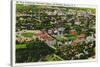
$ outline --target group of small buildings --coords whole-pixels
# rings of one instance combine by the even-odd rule
[[[76,44],[81,43],[85,41],[87,42],[94,41],[95,41],[95,37],[93,35],[91,36],[85,37],[87,36],[83,33],[80,33],[78,36],[77,31],[73,30],[70,30],[69,33],[66,34],[70,35],[74,35],[75,37],[75,39],[68,41],[68,37],[66,36],[64,36],[64,30],[65,32],[64,28],[59,29],[57,30],[58,29],[51,30],[47,30],[49,31],[43,30],[44,31],[36,30],[30,32],[34,34],[33,35],[31,38],[25,37],[21,36],[23,37],[20,36],[21,37],[16,37],[16,41],[21,42],[29,42],[33,40],[31,39],[38,39],[45,42],[46,43],[48,44],[46,45],[56,45],[54,44],[63,45],[78,45]],[[56,40],[56,38],[57,38],[60,37],[59,39],[62,39],[66,42],[62,43],[61,41]],[[23,33],[26,33],[27,31],[26,32],[24,31]],[[19,31],[19,35],[21,34]],[[18,36],[18,33],[17,34]]]

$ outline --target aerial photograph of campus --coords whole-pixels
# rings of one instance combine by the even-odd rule
[[[16,47],[15,53],[15,57],[16,63],[20,63],[39,62],[45,62],[60,61],[79,60],[88,60],[95,59],[96,57],[96,19],[96,9],[94,8],[76,7],[55,6],[51,5],[43,5],[25,4],[21,4],[17,3],[16,6],[16,27],[15,33],[16,31],[16,43],[15,47]]]

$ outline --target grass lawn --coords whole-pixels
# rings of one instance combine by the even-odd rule
[[[63,61],[65,59],[63,59],[57,55],[56,54],[52,54],[47,56],[46,55],[45,60],[50,61],[55,61],[53,60],[58,61]]]
[[[29,32],[27,33],[22,33],[21,35],[25,37],[32,37],[33,35],[34,34]]]
[[[66,36],[68,40],[75,40],[77,36],[76,35],[72,35],[68,34],[70,35],[65,35],[65,38]]]
[[[64,41],[71,40],[75,40],[77,36],[75,35],[69,35],[71,34],[67,35],[61,36],[63,35],[59,36],[57,36],[56,39],[63,42]],[[67,39],[62,38],[65,37]]]
[[[16,44],[16,49],[26,48],[26,44]]]

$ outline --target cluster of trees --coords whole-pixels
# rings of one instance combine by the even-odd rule
[[[71,45],[63,46],[59,48],[58,49],[57,51],[59,52],[55,53],[65,60],[76,60],[80,59],[78,60],[83,59],[87,59],[91,57],[94,58],[95,56],[95,41],[93,44],[92,42],[86,43],[85,42],[80,45],[80,44],[75,45]],[[91,46],[91,44],[92,44],[92,45]]]
[[[16,61],[17,63],[30,62],[34,62],[41,61],[42,58],[49,54],[53,54],[55,51],[55,49],[51,48],[45,43],[44,42],[37,39],[36,40],[32,40],[31,42],[26,43],[26,48],[20,48],[22,49],[18,48],[20,49],[16,49]]]
[[[87,59],[91,57],[95,57],[95,40],[94,42],[90,42],[86,43],[85,42],[81,44],[73,45],[65,45],[61,46],[58,48],[57,44],[55,47],[56,49],[53,48],[48,46],[46,43],[37,39],[38,40],[33,40],[30,42],[26,43],[26,48],[22,48],[16,49],[16,61],[17,63],[30,62],[46,61],[55,61],[70,60],[74,60],[83,59]]]
[[[30,5],[16,4],[16,16],[17,14],[16,18],[16,22],[17,20],[16,25],[16,31],[25,29],[30,30],[37,29],[41,30],[39,29],[47,29],[49,28],[62,26],[63,28],[63,26],[69,29],[70,30],[71,25],[72,27],[74,26],[77,19],[80,20],[77,22],[81,22],[81,26],[83,27],[78,26],[76,27],[80,27],[78,29],[82,28],[86,28],[87,30],[87,26],[89,28],[93,27],[94,24],[95,26],[95,15],[92,15],[92,13],[95,14],[95,9],[89,8],[74,8],[70,7],[64,8],[64,11],[62,7],[55,7],[51,6],[51,7],[55,8],[53,9],[49,8],[50,6],[45,6],[37,5],[39,6],[35,5]],[[64,15],[66,16],[60,15],[47,15],[46,13],[47,11],[51,11],[58,12],[56,11],[64,12],[66,13],[71,12],[72,14]],[[78,13],[83,14],[80,16],[78,16]],[[71,23],[71,24],[69,27],[68,24]],[[74,13],[76,14],[73,15],[73,13]]]

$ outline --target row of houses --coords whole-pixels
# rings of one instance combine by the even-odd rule
[[[54,15],[63,16],[72,15],[76,15],[77,13],[77,16],[83,16],[87,17],[89,15],[94,15],[96,14],[91,11],[78,11],[74,9],[64,10],[58,9],[54,9],[56,10],[51,11],[53,10],[43,10],[39,11],[41,10],[33,11],[32,11],[28,13],[24,13],[16,12],[16,16],[18,17],[23,16],[32,16],[37,14],[38,15],[44,14],[49,15]]]

